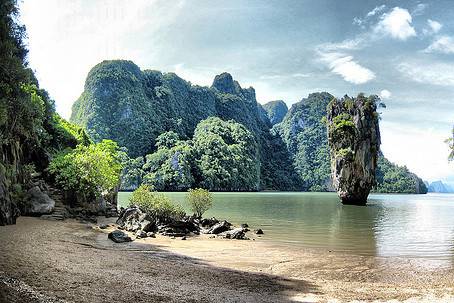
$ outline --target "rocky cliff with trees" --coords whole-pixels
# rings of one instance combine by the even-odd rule
[[[343,204],[347,204],[364,205],[371,190],[376,183],[376,174],[377,162],[380,149],[380,144],[379,115],[376,109],[380,103],[380,99],[374,95],[367,97],[361,94],[354,98],[345,96],[341,99],[334,98],[328,105],[327,120],[328,142],[330,148],[331,170],[333,185],[337,192]]]
[[[62,119],[55,111],[54,101],[50,99],[48,93],[41,88],[32,70],[27,65],[27,50],[24,44],[25,27],[18,23],[18,13],[15,1],[11,0],[1,1],[0,8],[0,142],[0,225],[14,224],[19,214],[39,215],[53,212],[56,202],[49,196],[55,184],[56,190],[64,190],[63,184],[56,184],[55,179],[57,175],[49,171],[49,165],[63,154],[68,155],[65,165],[84,160],[84,163],[79,162],[79,168],[85,170],[87,164],[102,163],[102,157],[91,157],[91,161],[79,156],[78,152],[82,147],[91,148],[91,141],[83,129]],[[81,181],[81,174],[67,179],[67,184]],[[74,193],[80,195],[87,192],[85,187],[76,189]],[[98,180],[90,179],[84,184],[92,186]],[[110,173],[101,169],[97,171],[98,175]],[[100,188],[96,188],[95,193],[100,196]],[[118,185],[119,170],[116,176]],[[59,169],[58,176],[63,174]]]
[[[296,103],[289,110],[283,101],[274,101],[263,105],[257,104],[254,88],[243,88],[227,72],[216,76],[211,87],[193,85],[174,74],[148,70],[141,71],[132,61],[115,60],[102,62],[94,67],[87,76],[84,91],[73,106],[71,121],[86,129],[95,142],[105,139],[113,139],[126,148],[127,156],[124,160],[125,168],[122,179],[122,189],[133,190],[146,180],[156,177],[153,186],[163,190],[184,190],[191,184],[201,184],[200,169],[194,170],[195,165],[183,165],[187,163],[196,163],[193,157],[195,145],[195,132],[200,122],[210,117],[218,117],[223,121],[220,125],[229,121],[241,124],[253,136],[258,152],[255,168],[259,167],[258,186],[232,187],[209,187],[213,190],[261,190],[265,189],[284,190],[333,191],[330,175],[330,162],[325,120],[327,106],[334,96],[325,92],[312,94]],[[407,170],[384,160],[379,162],[376,191],[388,191],[395,178],[403,181],[392,189],[397,192],[425,192],[423,181]],[[158,139],[164,132],[176,142],[175,146],[162,146]],[[171,163],[177,159],[182,170],[175,175]],[[236,173],[229,171],[229,177]]]

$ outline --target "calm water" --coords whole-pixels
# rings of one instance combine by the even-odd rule
[[[335,193],[284,193],[264,192],[262,193],[214,193],[214,207],[205,216],[214,216],[219,219],[227,219],[235,224],[246,223],[253,228],[262,228],[265,233],[264,240],[293,245],[353,253],[362,255],[395,256],[430,259],[435,260],[454,261],[454,195],[442,194],[412,195],[370,195],[368,206],[346,206],[339,203]],[[185,200],[185,193],[165,193],[171,198],[188,210]],[[121,192],[119,198],[119,205],[126,205],[130,193]]]

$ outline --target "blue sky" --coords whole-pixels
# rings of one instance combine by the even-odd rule
[[[173,72],[195,84],[210,85],[215,75],[225,71],[229,72],[244,86],[253,86],[256,90],[258,101],[264,103],[270,100],[283,99],[289,105],[316,91],[327,91],[337,96],[362,92],[381,95],[387,106],[383,111],[381,125],[383,153],[392,161],[405,165],[428,181],[440,179],[454,183],[454,164],[447,162],[448,149],[443,140],[450,136],[454,120],[454,9],[453,1],[284,1],[244,1],[190,0],[162,1],[78,0],[70,1],[48,0],[24,0],[21,5],[21,20],[27,26],[30,65],[36,72],[41,84],[56,101],[57,111],[68,118],[72,104],[82,92],[85,78],[91,67],[105,59],[130,59],[142,68]]]

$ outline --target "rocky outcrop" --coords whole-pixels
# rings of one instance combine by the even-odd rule
[[[380,99],[376,96],[365,97],[361,94],[355,98],[351,98],[347,96],[339,100],[334,98],[328,106],[327,119],[328,142],[330,147],[331,169],[333,184],[343,204],[349,204],[362,205],[366,204],[369,193],[372,188],[375,184],[375,175],[380,144],[379,116],[376,110]]]
[[[51,214],[54,209],[55,205],[55,201],[48,196],[48,194],[42,191],[39,186],[35,186],[27,191],[27,205],[25,209],[25,215],[37,216],[45,214]]]
[[[285,102],[281,100],[277,100],[275,101],[271,101],[267,103],[262,105],[271,124],[274,125],[280,123],[284,118],[288,111],[288,108]]]
[[[16,204],[11,198],[11,196],[8,185],[9,183],[6,177],[6,169],[4,165],[0,162],[0,226],[14,224],[16,223],[16,219],[20,213],[18,208]]]
[[[246,234],[249,230],[246,223],[238,228],[232,228],[232,224],[225,220],[220,222],[215,218],[197,218],[193,216],[186,216],[180,220],[175,220],[171,219],[161,222],[156,218],[148,214],[137,207],[133,206],[126,209],[122,209],[116,222],[119,229],[134,233],[136,238],[155,237],[155,233],[165,236],[172,237],[181,237],[184,241],[188,235],[211,234],[215,237],[220,237],[228,239],[247,239]],[[106,227],[100,225],[99,228],[101,229]]]
[[[127,234],[120,230],[114,230],[108,234],[108,238],[117,243],[131,242],[132,240]]]

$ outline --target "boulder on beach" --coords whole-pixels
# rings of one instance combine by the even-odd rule
[[[120,230],[114,230],[108,234],[108,238],[117,243],[131,242],[132,240],[127,234]]]
[[[230,230],[230,228],[232,225],[232,224],[224,220],[224,221],[218,223],[212,226],[206,233],[209,234],[217,234]]]
[[[243,239],[241,240],[247,239],[249,239],[245,237],[247,231],[249,231],[249,229],[241,227],[240,228],[236,228],[232,230],[226,232],[225,237],[225,238],[230,239]]]
[[[256,229],[255,232],[255,234],[260,235],[264,234],[263,230],[261,229]]]
[[[35,186],[28,190],[27,195],[27,204],[25,207],[25,214],[35,216],[52,213],[55,206],[55,201],[49,197],[46,193],[42,192],[39,186]]]

